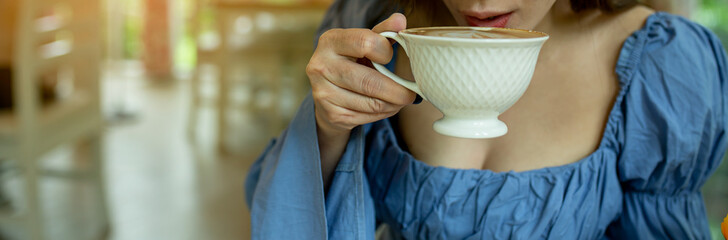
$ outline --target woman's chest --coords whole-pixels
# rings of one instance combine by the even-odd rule
[[[407,107],[400,112],[398,125],[399,133],[414,157],[430,165],[455,168],[478,169],[489,169],[495,171],[523,171],[572,163],[587,156],[598,148],[612,105],[619,90],[618,82],[608,59],[592,59],[585,61],[586,56],[576,55],[572,58],[560,58],[560,61],[540,60],[531,83],[521,99],[498,117],[508,125],[508,133],[501,137],[489,139],[465,139],[450,137],[438,134],[432,128],[432,123],[443,116],[433,105],[427,102]],[[413,80],[407,64],[400,64],[407,59],[398,59],[397,72],[402,76]]]

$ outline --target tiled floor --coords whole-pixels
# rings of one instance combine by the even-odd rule
[[[133,116],[128,120],[122,120],[110,127],[106,137],[107,171],[112,220],[111,239],[121,240],[154,239],[249,239],[249,219],[243,191],[243,184],[247,169],[259,152],[265,140],[254,141],[262,144],[235,145],[235,156],[219,153],[215,140],[215,108],[202,108],[199,113],[197,137],[192,140],[186,133],[190,94],[188,81],[153,84],[147,84],[131,79],[125,85],[130,90],[124,98]],[[266,139],[274,133],[263,133],[253,137]]]
[[[107,171],[112,220],[112,239],[241,239],[248,235],[249,225],[242,188],[246,170],[254,155],[233,157],[217,154],[211,141],[195,141],[188,138],[185,129],[188,93],[183,83],[167,83],[169,84],[140,86],[134,102],[142,103],[137,110],[135,120],[110,127],[106,139],[106,150],[108,158]]]

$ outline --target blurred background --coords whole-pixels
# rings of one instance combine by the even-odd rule
[[[0,0],[0,239],[249,239],[250,221],[244,198],[243,185],[247,170],[269,139],[278,135],[292,117],[309,88],[304,69],[312,52],[315,31],[332,0]],[[686,16],[712,29],[728,46],[728,0],[647,0],[653,7]],[[723,163],[703,189],[714,239],[721,239],[719,224],[728,212],[728,164]]]

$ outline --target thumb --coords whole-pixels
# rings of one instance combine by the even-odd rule
[[[403,14],[399,13],[394,13],[387,19],[376,25],[372,30],[373,31],[377,33],[385,32],[387,31],[398,32],[398,31],[406,29],[407,21],[406,23],[406,18]]]

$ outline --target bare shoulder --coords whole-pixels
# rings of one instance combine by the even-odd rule
[[[614,33],[622,33],[617,35],[623,40],[630,35],[643,27],[646,21],[649,16],[656,12],[652,9],[643,5],[639,5],[629,9],[621,12],[609,14],[604,14],[605,26],[609,32]]]
[[[613,68],[616,63],[620,50],[625,40],[631,36],[635,32],[643,28],[649,16],[656,12],[646,6],[638,5],[627,10],[615,13],[599,14],[595,17],[591,18],[582,18],[582,22],[591,28],[591,33],[594,36],[593,43],[598,46],[596,51],[605,56],[609,56],[610,68]]]

